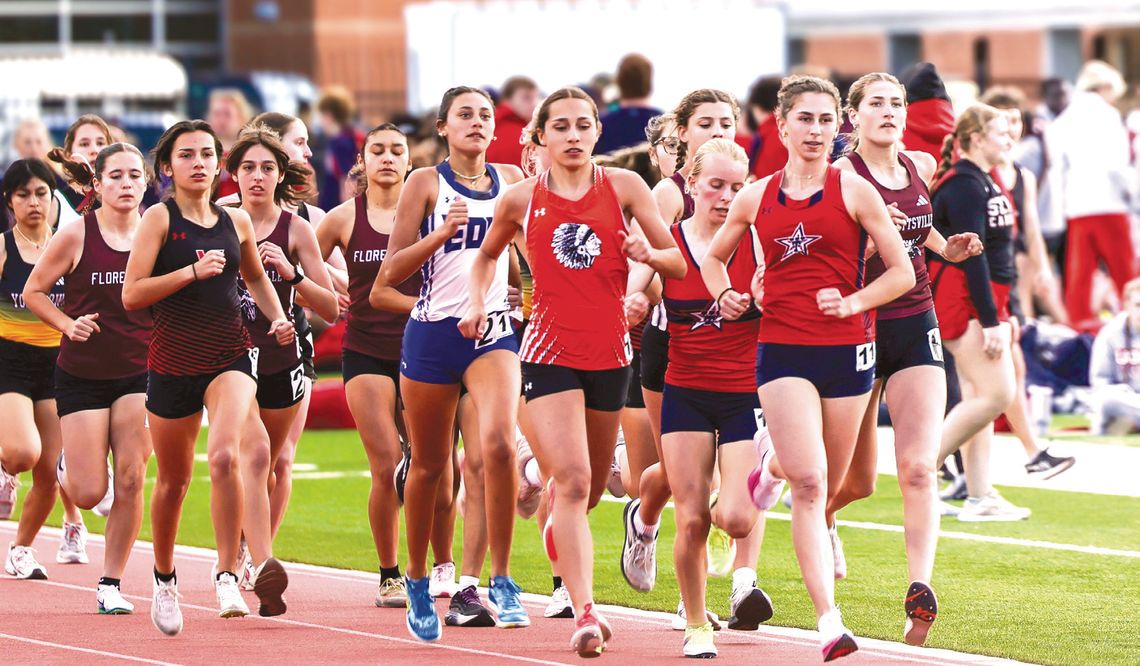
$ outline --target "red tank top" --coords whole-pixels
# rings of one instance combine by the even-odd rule
[[[671,231],[688,265],[686,276],[682,280],[663,279],[663,300],[668,320],[669,339],[668,362],[665,380],[670,385],[686,388],[718,392],[749,393],[756,391],[755,368],[757,349],[756,341],[760,320],[760,312],[753,306],[740,318],[734,321],[722,320],[717,304],[701,278],[700,265],[691,252],[681,223],[672,226]],[[750,231],[742,237],[727,267],[732,289],[747,294],[758,263]]]
[[[241,286],[242,308],[253,345],[259,349],[258,364],[258,372],[262,374],[272,374],[288,370],[296,366],[300,359],[299,339],[295,339],[294,343],[284,346],[280,345],[274,336],[269,335],[270,321],[257,306],[239,278]],[[289,320],[293,322],[293,308],[295,297],[295,290],[271,266],[264,266],[265,271],[278,298],[283,311]],[[258,240],[258,245],[267,242],[271,242],[278,246],[288,257],[290,231],[294,215],[283,209],[277,223],[267,237]]]
[[[868,239],[861,226],[848,213],[841,193],[841,170],[828,166],[822,189],[804,201],[787,198],[780,188],[783,174],[782,170],[772,176],[764,192],[755,223],[764,253],[766,267],[759,342],[814,346],[862,344],[874,340],[873,314],[868,312],[842,319],[825,315],[818,309],[816,294],[822,288],[836,288],[846,297],[864,285],[864,253]]]
[[[862,157],[854,151],[848,156],[857,173],[873,185],[888,206],[894,202],[908,218],[905,225],[900,231],[915,273],[915,286],[897,299],[877,309],[877,319],[896,319],[924,313],[934,308],[925,257],[924,244],[932,226],[933,218],[930,192],[918,173],[911,159],[901,152],[898,156],[899,161],[907,170],[910,182],[907,187],[900,189],[890,189],[880,184],[873,176]],[[887,268],[878,253],[867,259],[865,282],[869,283],[883,274]]]
[[[530,321],[525,333],[521,353],[522,362],[563,366],[583,370],[602,370],[629,366],[632,356],[623,304],[628,273],[628,265],[619,233],[629,231],[622,209],[604,168],[594,166],[594,184],[580,200],[570,201],[551,192],[547,185],[549,171],[539,176],[528,210],[524,229],[534,284],[533,308]]]
[[[378,310],[371,307],[368,299],[387,249],[390,235],[377,232],[368,221],[366,197],[362,194],[355,198],[355,214],[353,228],[345,254],[349,283],[350,303],[343,348],[362,354],[385,360],[400,360],[404,328],[410,315]],[[418,271],[396,287],[403,295],[414,296],[419,294],[422,283],[422,274]]]
[[[99,313],[97,323],[101,330],[82,343],[73,342],[66,336],[62,336],[57,365],[67,373],[84,379],[111,380],[140,375],[147,370],[147,349],[150,342],[153,323],[149,309],[126,311],[122,303],[122,289],[129,252],[112,249],[103,238],[94,212],[83,217],[84,239],[82,254],[74,270],[65,277],[64,313],[73,318],[88,314]]]

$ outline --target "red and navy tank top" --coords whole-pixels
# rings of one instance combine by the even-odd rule
[[[27,262],[21,256],[15,237],[15,230],[11,229],[3,234],[6,256],[0,275],[0,337],[6,340],[43,348],[57,348],[60,344],[61,336],[59,332],[42,321],[27,309],[23,294],[26,282],[35,265]],[[49,297],[57,307],[62,307],[64,296],[64,287],[62,281],[58,281],[51,289]]]
[[[679,220],[666,220],[665,222],[670,225],[678,221],[690,218],[695,213],[695,201],[687,189],[687,182],[685,177],[680,172],[676,172],[669,177],[677,187],[681,194],[683,202],[683,208]]]
[[[603,167],[594,166],[594,184],[580,200],[570,201],[550,191],[548,185],[549,170],[538,177],[528,210],[524,228],[534,282],[533,308],[520,353],[522,362],[562,366],[583,370],[603,370],[629,366],[632,356],[624,307],[628,264],[623,252],[621,234],[630,231],[617,196]]]
[[[823,188],[805,200],[790,199],[781,189],[783,170],[772,176],[765,189],[755,223],[764,254],[766,269],[764,281],[765,287],[759,335],[759,342],[813,346],[863,344],[874,340],[874,315],[869,311],[842,319],[825,315],[818,309],[816,293],[823,288],[837,288],[845,298],[864,286],[864,255],[868,238],[862,227],[848,213],[841,191],[841,170],[828,166],[825,176]]]
[[[374,230],[368,219],[366,198],[363,194],[356,197],[354,223],[345,255],[349,284],[348,288],[350,299],[343,348],[383,360],[400,360],[403,334],[409,315],[378,310],[371,307],[369,297],[381,264],[386,255],[390,236]],[[414,297],[419,295],[422,283],[422,272],[416,272],[396,287],[401,294]]]
[[[244,323],[239,292],[240,242],[232,220],[224,208],[212,206],[218,217],[216,224],[208,228],[185,219],[173,199],[166,201],[170,219],[166,239],[156,258],[153,275],[164,275],[193,264],[209,250],[222,250],[225,257],[223,273],[193,282],[153,305],[154,329],[148,356],[148,369],[161,374],[187,376],[215,373],[231,365],[252,347],[250,336]]]
[[[908,171],[909,183],[904,189],[893,189],[885,187],[876,180],[863,159],[857,152],[852,152],[847,156],[856,172],[874,186],[887,205],[895,203],[908,219],[900,231],[915,273],[915,286],[897,299],[877,308],[877,319],[896,319],[924,313],[932,309],[933,305],[925,256],[924,244],[932,228],[933,212],[930,193],[925,183],[919,175],[912,160],[902,152],[898,154],[899,163]],[[865,281],[869,283],[883,274],[886,268],[881,256],[877,253],[866,260]]]
[[[681,223],[671,227],[672,234],[688,265],[688,270],[684,279],[663,279],[663,300],[666,310],[669,334],[668,365],[665,380],[669,385],[706,391],[747,393],[756,391],[755,368],[757,349],[756,341],[761,317],[754,304],[738,320],[730,321],[722,319],[718,304],[705,285],[700,273],[700,262],[693,256]],[[751,231],[742,237],[727,266],[731,288],[742,293],[749,293],[752,278],[757,268],[757,260]]]
[[[94,212],[83,216],[84,236],[82,253],[73,271],[64,277],[65,293],[63,312],[73,318],[95,313],[99,315],[97,323],[101,330],[83,342],[74,342],[63,335],[57,364],[64,371],[77,377],[96,380],[114,380],[140,375],[147,370],[147,350],[151,339],[153,320],[149,309],[127,311],[122,305],[122,290],[129,251],[112,249],[103,236]]]
[[[280,345],[274,336],[269,334],[271,322],[258,307],[239,276],[239,291],[243,313],[253,346],[259,348],[258,361],[258,372],[262,374],[271,374],[286,371],[296,366],[300,359],[299,336],[291,344],[284,346]],[[295,289],[271,266],[264,266],[265,271],[279,300],[283,311],[289,320],[293,321]],[[283,210],[275,226],[267,237],[258,240],[258,245],[268,242],[275,243],[288,257],[290,232],[293,221],[293,214]]]

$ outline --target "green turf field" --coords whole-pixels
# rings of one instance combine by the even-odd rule
[[[940,542],[934,584],[940,596],[941,614],[928,643],[933,646],[1042,663],[1071,664],[1140,664],[1140,635],[1132,615],[1140,594],[1140,559],[946,538]],[[307,432],[296,459],[306,470],[349,473],[343,476],[306,479],[304,470],[298,473],[291,507],[277,542],[276,555],[287,560],[374,571],[377,565],[365,513],[369,481],[359,473],[368,466],[354,431]],[[1008,488],[1002,493],[1015,504],[1033,508],[1033,518],[1020,523],[967,524],[944,518],[942,530],[1140,552],[1140,499],[1075,493]],[[902,534],[840,526],[849,568],[849,578],[836,586],[847,626],[863,636],[901,641],[903,617],[901,600],[907,588]],[[624,582],[618,564],[622,535],[620,502],[603,502],[591,516],[596,550],[596,600],[664,611],[675,611],[678,593],[671,566],[672,520],[668,510],[662,522],[656,590],[649,594],[634,593]],[[815,619],[791,547],[789,522],[771,518],[759,568],[760,582],[777,606],[773,624],[814,629]],[[514,576],[526,591],[550,593],[550,576],[534,520],[518,522],[512,568]],[[179,542],[208,548],[214,545],[208,510],[208,473],[205,462],[198,462],[186,505]],[[883,476],[876,496],[842,512],[839,519],[901,526],[901,505],[895,477]],[[711,579],[709,601],[712,610],[727,616],[730,580]],[[103,520],[88,513],[91,531],[102,531]],[[149,538],[149,518],[144,520],[141,538]],[[456,557],[460,556],[461,539],[456,538]],[[58,507],[51,522],[59,525]]]

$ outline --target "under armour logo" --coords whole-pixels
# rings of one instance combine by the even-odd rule
[[[528,381],[525,385],[524,390],[530,392],[533,388],[533,383]]]
[[[534,211],[534,216],[532,216],[536,218],[542,216],[543,216],[547,213],[545,208],[539,208]]]
[[[920,194],[916,204],[918,206],[924,206],[929,205],[929,201],[927,199],[924,195]]]
[[[171,236],[171,240],[186,240],[186,232],[172,232]]]
[[[760,210],[760,214],[764,215],[768,215],[772,214],[772,207],[762,207]]]
[[[792,235],[774,239],[779,243],[785,246],[786,250],[781,258],[781,262],[796,254],[809,255],[808,247],[813,243],[821,239],[822,235],[809,235],[805,233],[804,226],[802,222],[796,227]]]

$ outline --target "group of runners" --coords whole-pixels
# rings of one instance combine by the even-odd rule
[[[663,177],[652,190],[639,173],[599,164],[592,152],[603,129],[593,99],[578,88],[562,88],[542,100],[526,133],[523,165],[487,163],[484,155],[495,135],[495,105],[480,88],[452,87],[441,99],[436,126],[449,156],[435,167],[410,170],[408,137],[386,123],[367,131],[357,164],[364,190],[326,213],[310,205],[305,123],[277,112],[258,115],[226,153],[208,123],[177,122],[160,137],[150,166],[136,147],[102,138],[60,152],[64,178],[38,159],[18,160],[4,174],[3,197],[14,223],[0,250],[0,416],[8,426],[0,448],[0,515],[13,509],[17,474],[33,473],[4,569],[18,578],[46,578],[31,546],[60,492],[66,519],[59,561],[86,561],[81,508],[108,510],[105,564],[96,589],[99,613],[131,613],[119,582],[142,520],[143,480],[151,452],[159,464],[151,505],[154,563],[152,620],[167,635],[182,631],[174,544],[205,408],[219,614],[229,618],[250,613],[240,589],[253,589],[264,617],[286,613],[287,569],[273,557],[273,542],[289,501],[289,469],[302,428],[313,370],[306,309],[328,322],[347,312],[342,360],[345,394],[370,463],[368,512],[381,573],[376,606],[405,608],[409,632],[425,641],[439,640],[445,625],[526,627],[531,621],[509,569],[515,518],[537,515],[553,580],[549,618],[573,618],[570,647],[582,657],[601,655],[614,632],[593,601],[594,548],[587,516],[606,490],[628,495],[620,569],[634,590],[654,588],[658,525],[668,500],[675,508],[674,564],[681,594],[677,618],[685,657],[714,657],[720,620],[706,608],[706,576],[732,573],[729,629],[754,630],[774,613],[755,576],[767,512],[790,486],[793,544],[818,621],[821,656],[830,661],[858,649],[835,602],[835,582],[847,573],[834,513],[875,486],[875,434],[880,397],[890,410],[904,507],[908,580],[899,582],[904,640],[921,646],[938,612],[932,580],[939,517],[936,476],[941,458],[980,432],[1005,408],[992,396],[1013,380],[1007,300],[1013,269],[1010,205],[989,176],[1012,146],[1006,115],[982,104],[969,107],[947,138],[943,161],[902,148],[907,92],[889,73],[861,77],[843,99],[832,82],[806,75],[784,79],[775,112],[788,163],[775,174],[750,183],[748,157],[733,140],[740,111],[730,94],[696,89],[647,129],[650,158]],[[92,192],[84,218],[53,230],[53,192],[62,185]],[[967,397],[942,428],[946,401],[942,342],[954,353]],[[138,213],[152,171],[170,182],[166,199]],[[462,569],[454,565],[452,541],[457,507],[464,515]],[[211,196],[224,168],[240,192],[215,203]],[[841,159],[831,154],[845,115],[854,128]],[[407,569],[398,566],[400,505],[406,527]],[[995,495],[972,499],[979,515],[1005,501]],[[478,595],[487,552],[490,556],[487,604]],[[433,600],[452,597],[442,621]]]

